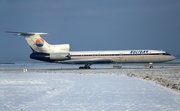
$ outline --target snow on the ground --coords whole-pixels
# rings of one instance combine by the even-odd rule
[[[180,110],[180,96],[175,94],[170,91],[149,82],[146,82],[135,78],[131,78],[121,75],[108,74],[108,70],[106,70],[107,74],[96,74],[95,70],[89,70],[87,74],[79,74],[75,72],[67,73],[64,71],[57,71],[54,73],[37,73],[32,72],[20,73],[8,73],[0,72],[0,111],[90,111],[94,110],[97,111],[106,110],[104,111],[123,110],[133,111],[142,110]]]
[[[126,110],[130,111],[145,110],[168,110],[178,111],[180,108],[180,95],[172,92],[172,91],[150,82],[135,78],[129,78],[132,77],[145,78],[146,80],[152,78],[151,80],[155,80],[159,78],[158,80],[168,80],[165,82],[179,84],[180,74],[180,66],[176,65],[174,66],[170,66],[166,65],[165,67],[156,66],[155,69],[138,69],[144,67],[140,65],[124,66],[127,68],[121,69],[112,69],[111,65],[92,66],[93,69],[89,70],[77,70],[78,65],[62,65],[56,64],[34,63],[16,63],[14,64],[0,64],[0,111],[93,111],[102,111],[100,110],[109,111],[115,111]],[[23,69],[27,69],[24,73]],[[96,69],[97,66],[100,69]]]

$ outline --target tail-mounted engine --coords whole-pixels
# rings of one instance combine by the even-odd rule
[[[53,53],[49,54],[43,53],[32,53],[30,56],[31,59],[34,59],[44,61],[50,62],[57,61],[70,60],[71,58],[71,57],[70,53],[66,52],[68,53],[65,52],[63,53]]]
[[[69,60],[71,57],[69,53],[52,53],[54,54],[50,54],[50,56],[49,56],[51,60]]]

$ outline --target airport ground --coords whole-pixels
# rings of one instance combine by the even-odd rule
[[[154,64],[154,68],[150,69],[144,66],[144,64],[123,64],[122,67],[117,69],[117,67],[113,68],[114,65],[92,65],[92,69],[84,70],[78,70],[79,65],[68,65],[45,63],[39,63],[19,62],[21,63],[4,64],[0,64],[0,110],[2,111],[15,110],[20,111],[45,110],[49,111],[56,110],[62,111],[97,110],[129,110],[133,111],[140,110],[171,110],[178,111],[180,107],[179,105],[180,101],[180,63],[172,63]]]
[[[21,62],[19,63],[1,64],[0,68],[0,72],[3,73],[25,73],[29,72],[34,73],[62,73],[69,74],[73,73],[78,74],[106,74],[125,75],[129,77],[136,78],[137,78],[154,82],[160,85],[173,90],[180,92],[180,64],[179,60],[177,60],[175,61],[166,63],[154,64],[154,68],[152,69],[147,68],[148,64],[123,64],[116,65],[118,64],[104,65],[92,65],[92,68],[90,69],[81,69],[83,70],[78,69],[79,65],[69,65],[55,64],[49,63],[51,64],[41,63],[26,63]]]

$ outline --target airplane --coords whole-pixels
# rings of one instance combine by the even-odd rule
[[[151,50],[147,49],[143,50],[117,50],[97,51],[70,51],[70,44],[62,44],[52,45],[48,43],[41,37],[40,36],[49,33],[45,33],[25,32],[19,32],[7,31],[7,33],[13,33],[19,36],[24,36],[24,37],[29,45],[33,52],[30,54],[30,58],[33,59],[48,62],[54,62],[64,64],[84,64],[84,66],[80,66],[79,69],[90,69],[92,64],[107,64],[114,63],[112,64],[125,63],[149,63],[150,67],[148,68],[153,68],[153,63],[170,61],[175,59],[176,58],[172,55],[164,51],[160,50]]]

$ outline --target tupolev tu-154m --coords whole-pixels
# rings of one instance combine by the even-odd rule
[[[85,65],[78,68],[81,69],[90,69],[90,65],[95,64],[101,64],[120,63],[147,63],[151,64],[149,68],[153,68],[153,63],[170,61],[175,59],[175,57],[168,53],[164,51],[160,50],[151,50],[147,49],[143,50],[117,50],[97,51],[70,51],[70,45],[68,44],[64,44],[52,45],[48,43],[41,37],[39,36],[42,35],[47,34],[47,33],[23,32],[17,32],[7,31],[7,33],[14,33],[19,36],[24,36],[24,37],[31,48],[33,52],[30,54],[30,58],[42,61],[51,62],[56,62],[64,64],[83,64]]]

